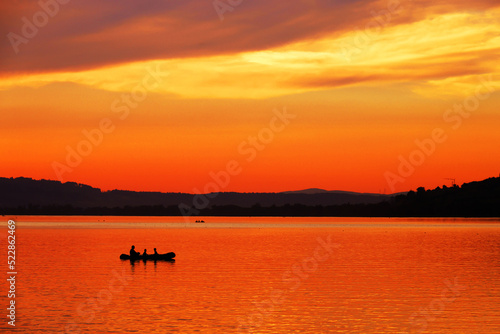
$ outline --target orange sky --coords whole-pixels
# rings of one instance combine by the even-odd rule
[[[455,178],[458,184],[500,175],[500,112],[500,5],[494,0],[475,1],[329,1],[325,0],[277,1],[244,1],[223,13],[215,9],[212,1],[150,1],[146,6],[133,1],[74,1],[64,4],[47,0],[46,13],[36,0],[0,4],[0,32],[4,37],[0,45],[0,176],[73,181],[103,188],[174,192],[206,192],[215,174],[224,176],[230,164],[232,174],[218,187],[220,191],[282,191],[316,187],[325,189],[391,193],[424,187],[431,188],[452,182],[445,178]]]

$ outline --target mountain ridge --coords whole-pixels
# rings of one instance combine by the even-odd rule
[[[299,194],[299,193],[306,194],[331,193],[340,193],[344,194],[363,195],[382,195],[387,196],[386,194],[375,193],[357,192],[341,190],[327,190],[319,188],[308,188],[306,189],[290,191],[283,191],[278,193],[290,194],[294,193]],[[388,196],[393,196],[401,194],[407,192],[400,192],[402,193],[397,193],[389,194]]]
[[[11,178],[0,177],[0,207],[13,207],[29,205],[38,206],[70,205],[74,207],[88,208],[93,207],[115,207],[149,205],[161,205],[168,206],[184,204],[190,205],[201,196],[208,198],[209,206],[216,205],[235,205],[243,207],[250,207],[257,204],[263,206],[294,204],[313,205],[326,205],[350,203],[354,204],[365,203],[378,203],[391,197],[392,195],[360,193],[345,191],[329,191],[317,188],[311,188],[303,190],[280,192],[226,192],[203,194],[197,194],[169,192],[157,192],[122,190],[117,189],[104,191],[89,185],[72,182],[63,182],[52,180],[37,180],[25,177]]]
[[[394,195],[371,195],[320,192],[311,194],[297,193],[286,194],[274,193],[215,193],[200,195],[177,193],[140,193],[129,191],[114,190],[103,192],[100,189],[77,183],[61,183],[57,181],[35,180],[25,178],[13,179],[0,178],[0,214],[7,215],[104,215],[137,216],[252,216],[311,217],[315,216],[330,217],[500,217],[500,177],[493,177],[484,180],[465,183],[460,186],[455,184],[451,187],[444,186],[430,190],[420,187],[405,194]]]

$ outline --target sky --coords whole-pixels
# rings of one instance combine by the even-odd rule
[[[389,193],[463,183],[500,175],[500,3],[496,0],[396,0],[380,1],[358,0],[214,0],[149,0],[141,1],[21,0],[0,3],[0,176],[60,180],[87,184],[104,189],[200,193],[216,191],[269,192],[315,188],[364,192]]]

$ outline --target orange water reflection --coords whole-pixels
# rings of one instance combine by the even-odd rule
[[[165,217],[77,217],[73,218],[19,217],[18,242],[18,317],[16,332],[35,333],[73,332],[88,333],[243,332],[266,333],[500,333],[500,261],[500,229],[497,221],[467,220],[437,222],[425,220],[421,228],[413,226],[420,220],[400,220],[395,224],[384,225],[382,220],[375,221],[375,227],[365,227],[365,219],[259,218],[205,218],[207,224],[192,224],[187,228],[178,220],[179,228],[143,228],[142,223],[166,223]],[[118,260],[119,253],[126,253],[133,243],[140,250],[158,248],[159,252],[175,251],[177,262],[131,262]],[[138,224],[136,228],[65,228],[22,226],[27,222],[65,223],[91,223],[104,219],[109,226],[122,222]],[[313,222],[317,228],[289,227]],[[235,223],[250,224],[245,228],[226,227]],[[2,248],[6,246],[6,237],[2,235]],[[1,300],[3,306],[7,300],[3,293]],[[8,330],[5,320],[0,328]],[[263,229],[260,224],[272,224]]]

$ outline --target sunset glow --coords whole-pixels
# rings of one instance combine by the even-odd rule
[[[61,6],[32,39],[22,35],[23,17],[31,18],[40,8],[36,1],[0,5],[5,15],[0,67],[0,153],[3,158],[0,175],[7,177],[21,176],[83,183],[102,188],[173,192],[203,192],[213,173],[226,169],[229,161],[237,161],[240,170],[221,191],[280,191],[313,188],[389,193],[451,184],[446,178],[455,178],[458,184],[499,175],[500,113],[500,7],[497,1],[345,1],[335,2],[319,0],[286,2],[244,1],[220,19],[211,2],[183,1],[154,2],[151,7],[137,8],[127,0],[120,9],[99,1],[71,2]],[[10,32],[25,40],[17,45]]]

